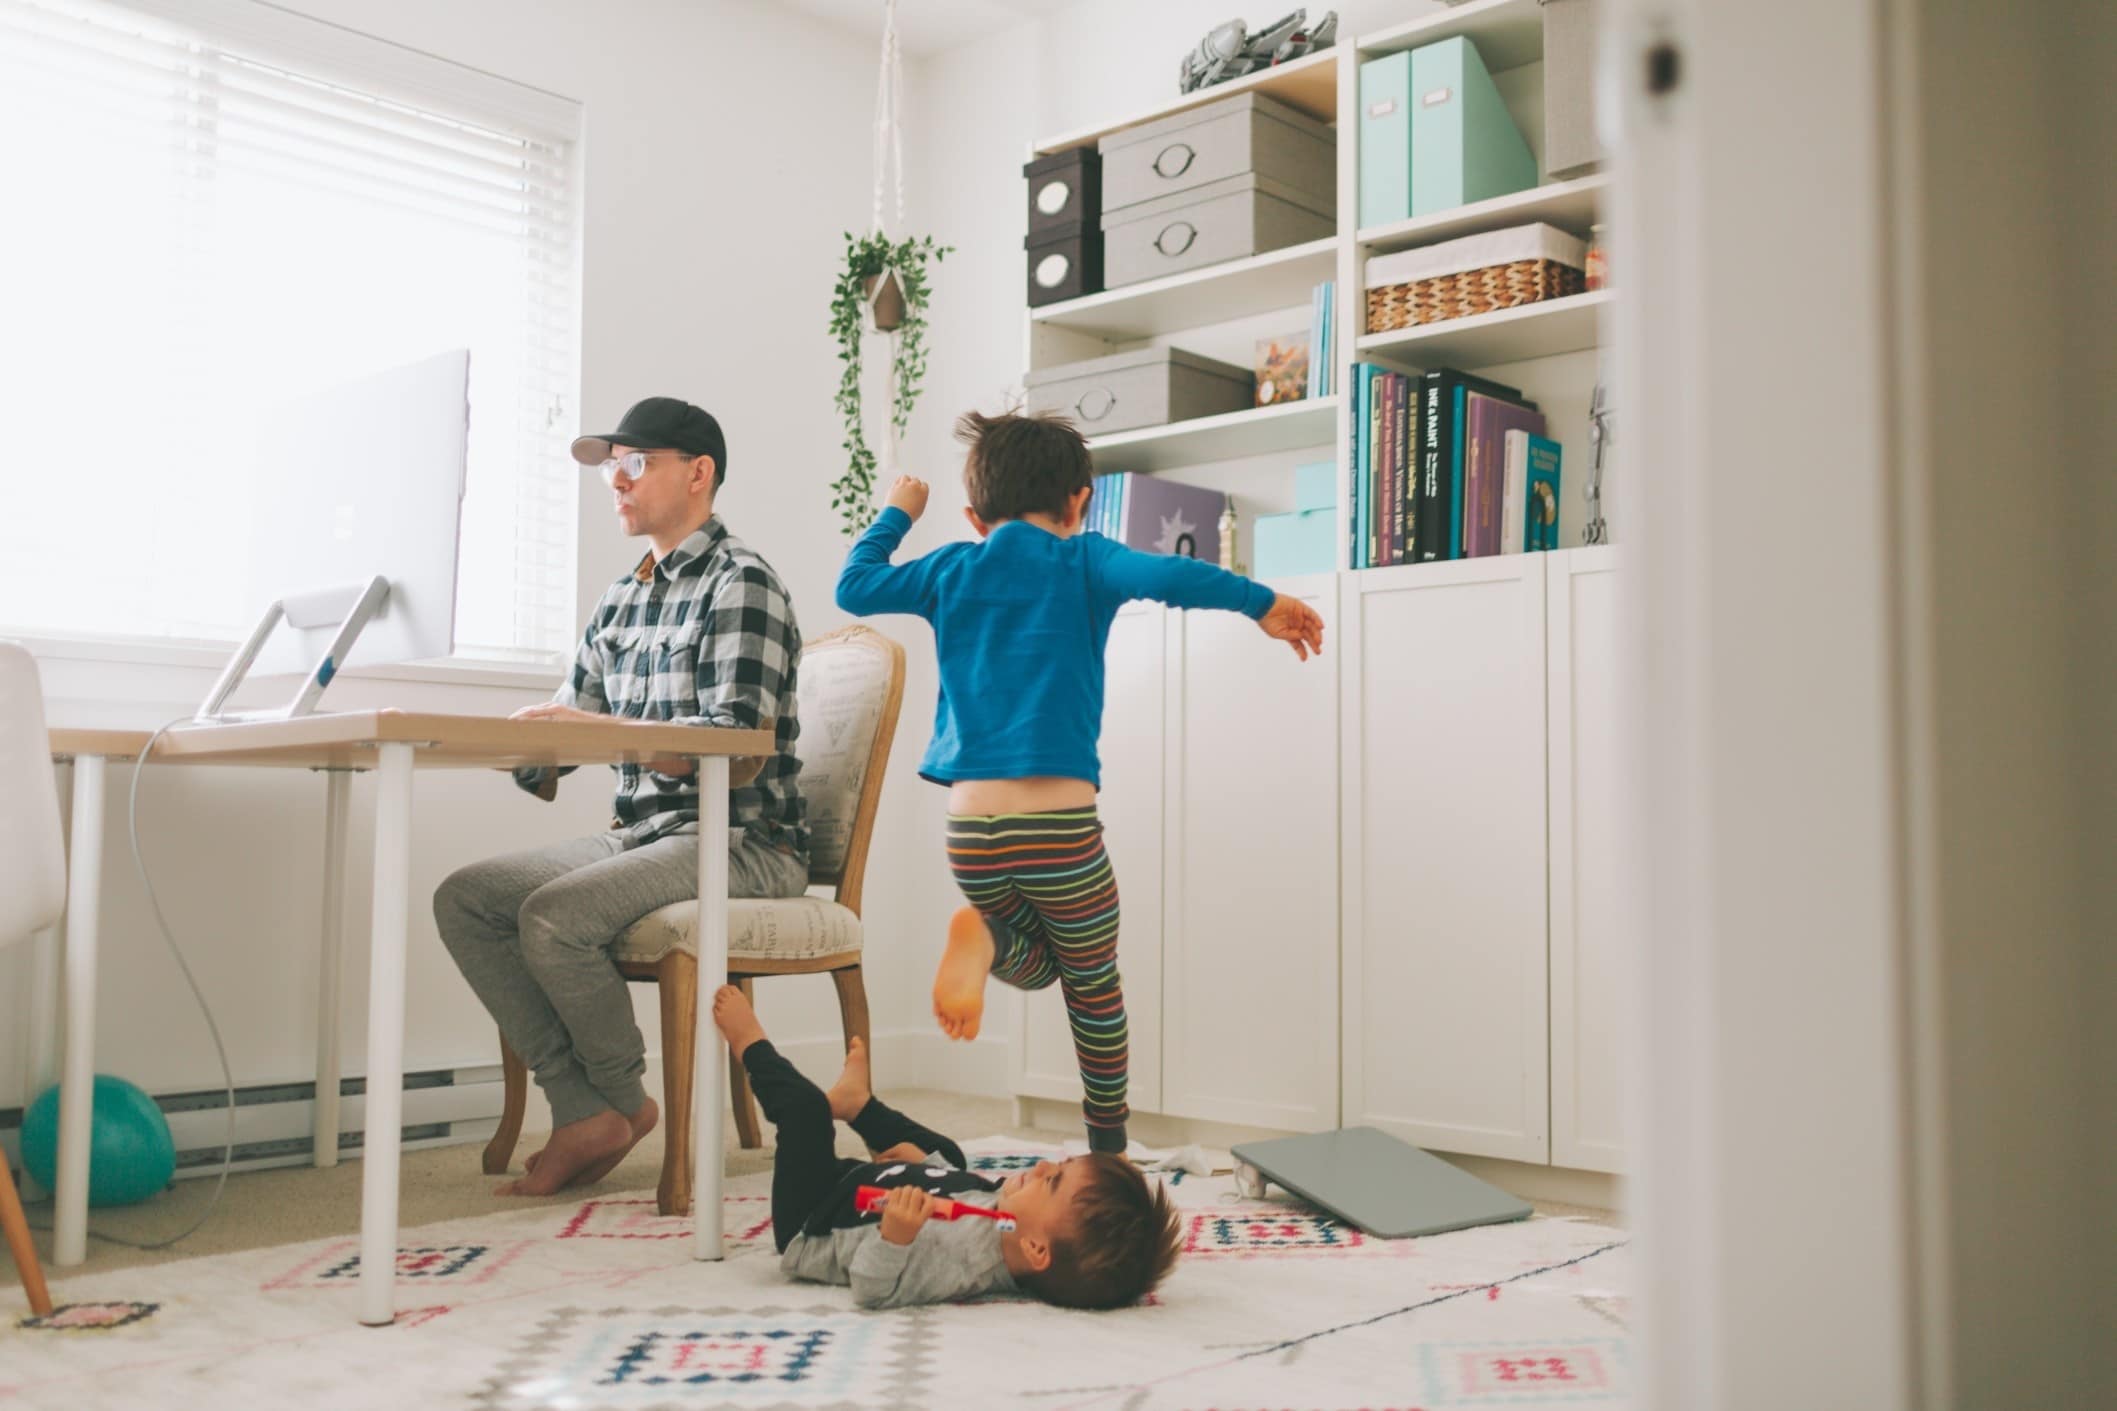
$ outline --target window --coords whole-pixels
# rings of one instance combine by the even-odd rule
[[[562,658],[572,641],[578,472],[566,453],[576,372],[578,108],[573,103],[249,0],[0,0],[0,428],[0,628],[41,635],[231,641],[247,633],[259,605],[248,601],[247,457],[231,454],[261,410],[284,398],[454,347],[470,347],[472,420],[455,634],[461,655],[540,662]]]

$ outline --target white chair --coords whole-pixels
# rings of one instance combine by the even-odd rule
[[[65,908],[66,866],[58,803],[38,672],[33,658],[20,646],[0,641],[0,947],[12,944],[56,923]],[[0,1222],[34,1314],[47,1316],[53,1308],[7,1161],[0,1159]]]
[[[859,1037],[873,1050],[861,965],[864,941],[861,906],[866,859],[904,688],[904,652],[900,645],[869,628],[854,626],[806,644],[798,672],[800,786],[807,805],[811,885],[834,884],[833,896],[731,902],[729,975],[749,994],[755,976],[830,973],[836,987],[845,1039]],[[663,1053],[665,1154],[658,1194],[659,1213],[676,1216],[690,1211],[693,1174],[691,1125],[698,977],[695,900],[679,902],[646,915],[618,938],[612,958],[626,980],[659,985]],[[482,1163],[490,1175],[508,1170],[528,1098],[526,1068],[502,1039],[505,1110]],[[753,1097],[740,1063],[728,1064],[739,1140],[746,1149],[762,1145]]]

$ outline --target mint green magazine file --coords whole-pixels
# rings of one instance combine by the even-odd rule
[[[1364,228],[1406,220],[1411,214],[1412,141],[1411,52],[1404,51],[1363,62],[1359,73],[1360,169],[1359,224]]]
[[[1411,216],[1424,216],[1533,187],[1539,179],[1536,160],[1500,96],[1475,45],[1458,36],[1412,51]]]

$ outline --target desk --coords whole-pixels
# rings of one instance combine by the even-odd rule
[[[776,747],[772,730],[707,729],[632,721],[543,721],[366,711],[283,720],[179,727],[156,742],[151,763],[305,768],[327,772],[326,845],[315,1144],[317,1165],[336,1163],[338,1091],[337,988],[349,772],[377,771],[359,1302],[361,1323],[383,1325],[393,1321],[402,1115],[404,998],[413,781],[417,767],[498,768],[607,764],[671,754],[696,760],[701,793],[699,971],[712,984],[727,971],[728,789],[753,778]],[[138,759],[148,732],[55,729],[49,733],[52,757],[73,766],[69,900],[63,943],[65,1025],[55,1219],[55,1265],[76,1266],[86,1259],[93,1036],[106,767],[110,760]],[[695,1257],[722,1258],[723,1141],[719,1107],[725,1086],[725,1048],[714,1031],[710,1003],[699,1004],[695,1077]]]

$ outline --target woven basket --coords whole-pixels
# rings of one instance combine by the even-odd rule
[[[1584,271],[1547,259],[1526,259],[1417,281],[1376,287],[1367,291],[1367,332],[1374,333],[1455,319],[1585,292]]]

